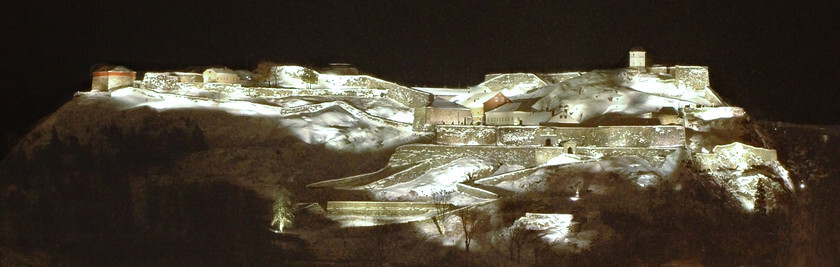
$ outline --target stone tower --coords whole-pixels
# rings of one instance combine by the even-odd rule
[[[105,92],[110,91],[124,87],[132,86],[136,77],[136,72],[133,71],[123,66],[110,66],[106,65],[99,68],[92,73],[92,82],[91,91],[103,91]]]
[[[645,55],[646,51],[640,46],[636,46],[632,48],[631,49],[629,53],[629,67],[632,68],[639,68],[644,69],[646,66],[646,59]]]

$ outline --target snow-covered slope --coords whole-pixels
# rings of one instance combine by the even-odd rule
[[[330,101],[311,97],[304,99],[289,98],[272,100],[262,103],[234,100],[214,100],[198,97],[193,97],[176,94],[159,93],[143,89],[128,87],[111,92],[110,96],[100,93],[80,93],[84,96],[110,102],[123,110],[146,106],[161,111],[175,109],[196,109],[219,110],[237,115],[271,117],[276,118],[279,126],[308,144],[324,144],[329,148],[341,151],[376,151],[384,149],[391,149],[402,144],[413,142],[420,137],[412,132],[410,124],[412,117],[409,109],[393,101],[383,100],[355,99],[348,103],[341,101]]]
[[[410,201],[427,200],[435,193],[442,192],[446,193],[456,191],[456,183],[469,181],[471,176],[476,176],[481,173],[492,173],[495,169],[499,167],[499,163],[491,160],[475,158],[462,158],[440,166],[434,167],[411,181],[390,186],[384,188],[371,190],[377,199],[382,200],[393,200]]]
[[[568,110],[571,118],[582,122],[609,113],[617,113],[634,116],[657,111],[664,107],[671,107],[677,109],[687,104],[712,105],[709,101],[692,91],[680,90],[675,87],[668,77],[639,74],[641,78],[630,79],[625,70],[595,70],[557,84],[550,85],[532,90],[526,93],[509,97],[514,101],[526,99],[540,99],[531,106],[536,110]]]
[[[365,88],[386,89],[397,85],[393,83],[367,75],[340,75],[325,73],[321,73],[309,68],[298,66],[278,66],[273,69],[274,81],[278,86],[286,88],[301,88],[336,89]],[[305,77],[308,75],[313,76],[316,82],[311,84],[307,83]]]

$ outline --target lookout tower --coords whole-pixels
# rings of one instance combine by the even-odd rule
[[[91,90],[94,91],[106,91],[105,92],[124,87],[132,86],[136,77],[136,72],[133,71],[123,66],[110,66],[106,65],[99,68],[92,73],[92,85]]]
[[[646,51],[640,46],[636,46],[632,48],[631,49],[629,53],[629,67],[632,68],[642,68],[642,69],[646,67],[646,57],[645,55]]]

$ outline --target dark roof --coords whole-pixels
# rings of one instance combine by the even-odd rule
[[[131,70],[123,66],[107,65],[102,65],[95,69],[95,72],[104,71],[114,71],[131,72]]]
[[[659,110],[658,114],[669,115],[679,115],[678,111],[672,107],[664,107]]]
[[[645,49],[642,47],[637,45],[637,46],[632,47],[630,51],[633,52],[645,52]]]
[[[430,105],[430,107],[445,109],[467,109],[467,108],[463,106],[458,104],[444,99],[439,97],[435,97],[433,102]]]

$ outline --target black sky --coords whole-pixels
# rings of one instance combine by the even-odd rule
[[[230,1],[163,2],[147,1],[68,1],[61,3],[16,1],[1,10],[3,45],[3,124],[7,130],[24,129],[72,98],[72,93],[89,89],[90,67],[98,62],[121,64],[138,71],[176,69],[197,65],[221,65],[252,70],[260,60],[319,67],[331,62],[349,62],[364,72],[406,85],[461,86],[478,84],[485,73],[508,71],[558,71],[621,67],[626,65],[628,48],[637,45],[645,46],[655,63],[709,65],[712,87],[733,104],[743,106],[754,115],[764,119],[817,124],[840,124],[838,63],[839,1],[772,3],[777,1],[554,1],[449,1],[433,2],[411,1]]]

